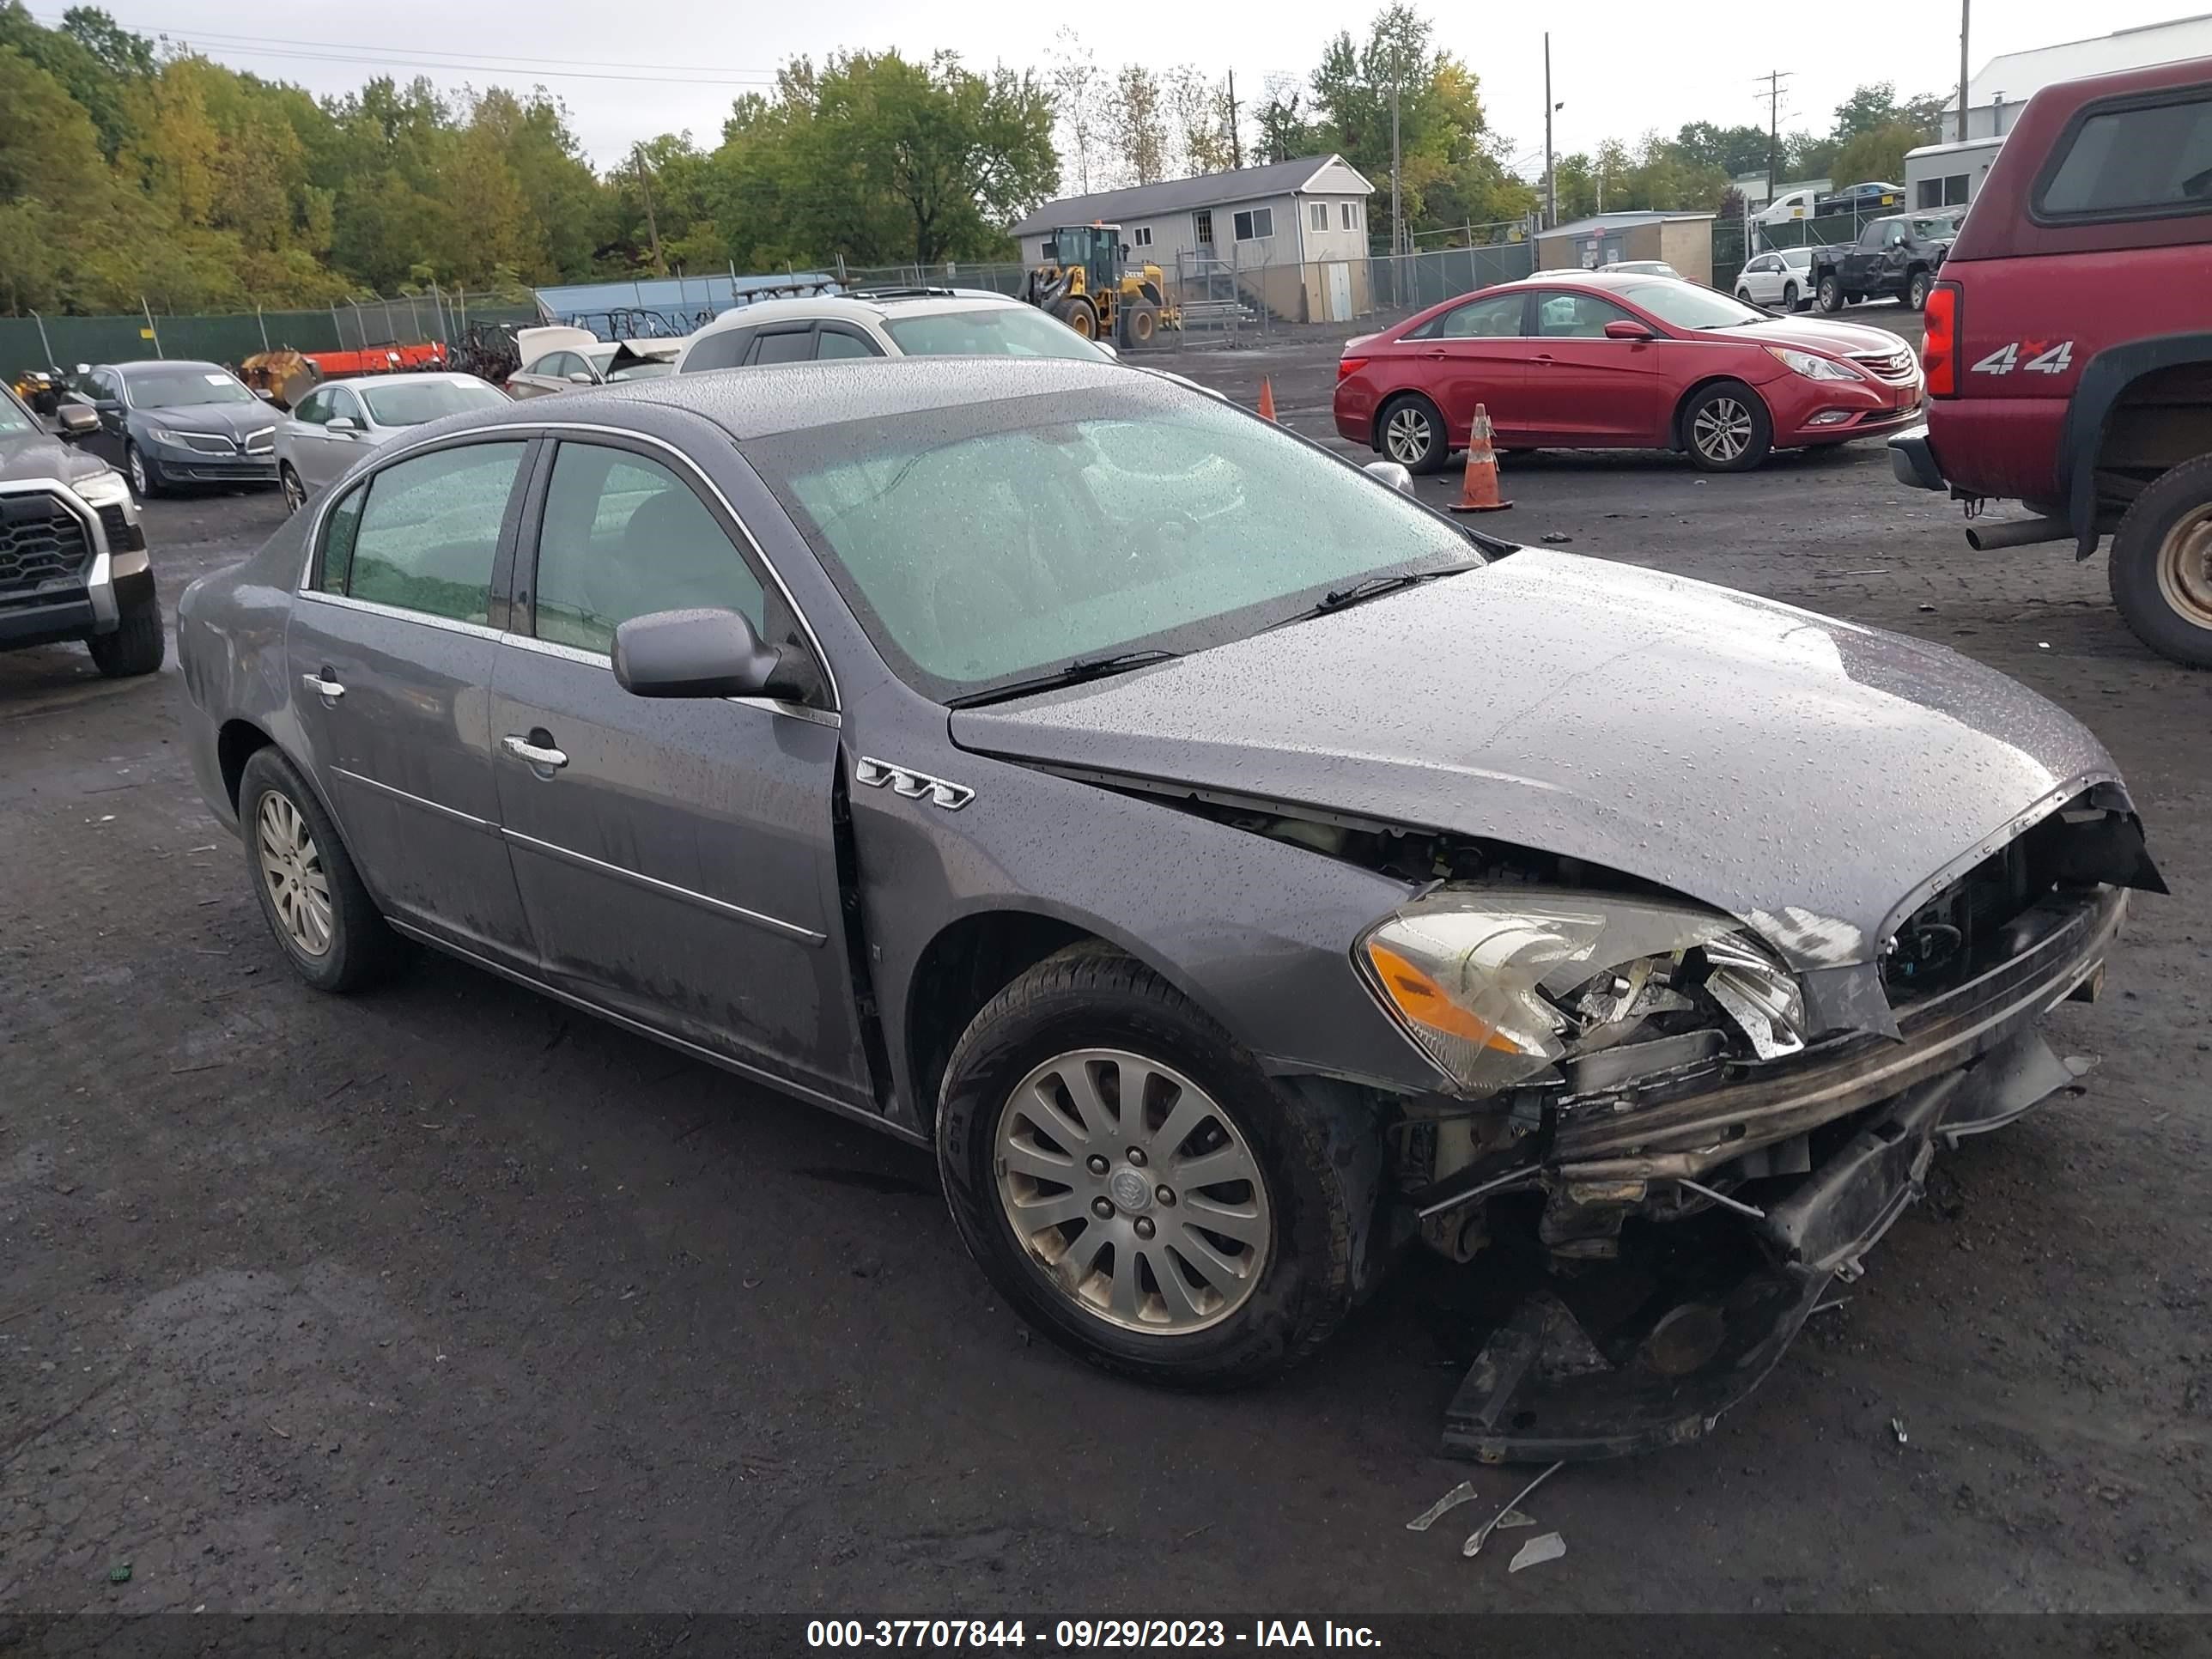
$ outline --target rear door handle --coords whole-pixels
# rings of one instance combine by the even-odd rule
[[[568,757],[556,747],[535,744],[528,737],[509,734],[502,738],[502,744],[507,750],[532,766],[556,769],[566,767]]]
[[[330,671],[326,667],[318,672],[304,674],[301,678],[306,687],[327,700],[333,702],[345,695],[345,687],[330,676]]]

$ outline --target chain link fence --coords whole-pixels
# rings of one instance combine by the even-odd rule
[[[541,319],[535,305],[471,303],[466,295],[438,290],[427,295],[368,301],[313,310],[262,311],[226,315],[147,315],[0,318],[0,375],[10,380],[26,368],[162,358],[239,364],[258,352],[288,348],[307,353],[459,342],[472,324],[534,324]]]

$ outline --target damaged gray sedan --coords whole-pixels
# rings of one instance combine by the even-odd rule
[[[1695,1433],[1764,1370],[1818,1295],[1913,1198],[1936,1147],[2014,1119],[2069,1079],[2035,1029],[2054,1003],[2094,992],[2133,889],[2160,886],[2112,761],[2080,724],[2014,683],[1944,650],[1658,573],[1482,538],[1299,438],[1167,379],[1102,363],[931,360],[687,377],[449,418],[372,453],[246,563],[195,584],[179,607],[192,757],[281,947],[310,984],[349,991],[392,969],[417,940],[935,1152],[957,1227],[993,1283],[1053,1339],[1127,1374],[1195,1386],[1254,1381],[1313,1351],[1407,1247],[1522,1285],[1453,1409],[1454,1443],[1480,1456],[1601,1454]]]

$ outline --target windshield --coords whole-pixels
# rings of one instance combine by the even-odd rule
[[[1096,362],[1103,354],[1068,327],[1028,306],[1011,304],[967,310],[931,313],[888,319],[885,326],[903,353],[909,356],[984,356],[1073,358]]]
[[[903,679],[942,701],[1084,660],[1145,648],[1187,653],[1262,630],[1366,575],[1474,561],[1477,548],[1452,525],[1303,441],[1210,398],[1134,376],[1139,386],[1084,392],[1079,419],[1059,394],[892,415],[748,442],[744,453],[791,510],[874,641]]]
[[[17,402],[11,392],[0,388],[0,433],[12,434],[40,429]]]
[[[1801,269],[1809,266],[1812,250],[1808,247],[1800,247],[1784,251],[1781,257],[1785,266],[1794,269]]]
[[[423,423],[457,412],[507,402],[507,396],[486,383],[434,380],[393,383],[372,388],[359,388],[374,423],[380,427],[404,427]]]
[[[1641,284],[1621,290],[1622,296],[1674,327],[1696,330],[1730,327],[1767,319],[1768,313],[1747,306],[1726,295],[1682,280]]]
[[[1922,238],[1939,238],[1955,235],[1957,228],[1956,216],[1947,215],[1915,216],[1911,222],[1913,235]]]
[[[179,368],[132,373],[125,377],[131,404],[137,408],[171,408],[205,404],[251,404],[257,401],[253,393],[229,373],[213,369]]]

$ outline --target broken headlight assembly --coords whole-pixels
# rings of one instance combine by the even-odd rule
[[[1808,1038],[1802,993],[1795,977],[1734,918],[1700,908],[1612,893],[1445,886],[1401,908],[1361,936],[1354,954],[1370,988],[1413,1042],[1451,1079],[1454,1093],[1478,1097],[1522,1085],[1550,1085],[1572,1097],[1600,1094],[1650,1078],[1729,1058],[1765,1061],[1799,1052]]]

